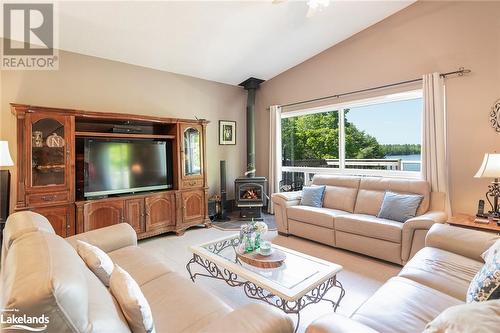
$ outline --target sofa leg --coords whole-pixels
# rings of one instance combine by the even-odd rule
[[[289,235],[288,233],[285,233],[278,231],[278,235],[286,237],[290,236]]]

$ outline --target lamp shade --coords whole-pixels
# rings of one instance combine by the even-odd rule
[[[484,157],[482,164],[474,177],[477,178],[500,178],[500,154],[490,154],[486,153]]]
[[[11,157],[8,146],[8,142],[6,141],[0,141],[0,167],[3,166],[13,166],[14,164]]]

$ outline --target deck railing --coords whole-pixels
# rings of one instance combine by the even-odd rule
[[[421,161],[417,160],[387,159],[345,159],[345,169],[339,169],[341,162],[337,159],[327,159],[323,160],[292,161],[294,165],[289,161],[284,161],[282,168],[284,182],[300,180],[305,185],[310,185],[312,178],[315,174],[346,174],[391,176],[412,177],[416,177],[421,169]]]

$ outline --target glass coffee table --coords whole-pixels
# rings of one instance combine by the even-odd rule
[[[246,295],[250,298],[260,300],[278,308],[288,314],[297,314],[296,331],[300,322],[300,311],[307,306],[322,301],[329,301],[332,305],[335,312],[346,292],[335,276],[342,270],[342,266],[283,247],[272,244],[273,249],[278,249],[286,253],[286,259],[279,268],[263,269],[249,265],[241,261],[237,255],[237,249],[240,244],[240,239],[238,234],[190,247],[193,254],[192,259],[187,263],[186,267],[193,282],[197,276],[209,277],[225,281],[230,287],[242,287]],[[340,288],[340,296],[335,300],[324,297],[332,287]],[[203,273],[193,272],[192,264],[197,264],[203,268]]]

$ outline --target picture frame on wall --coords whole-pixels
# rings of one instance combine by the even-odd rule
[[[219,145],[236,145],[236,121],[223,120],[219,120]]]

